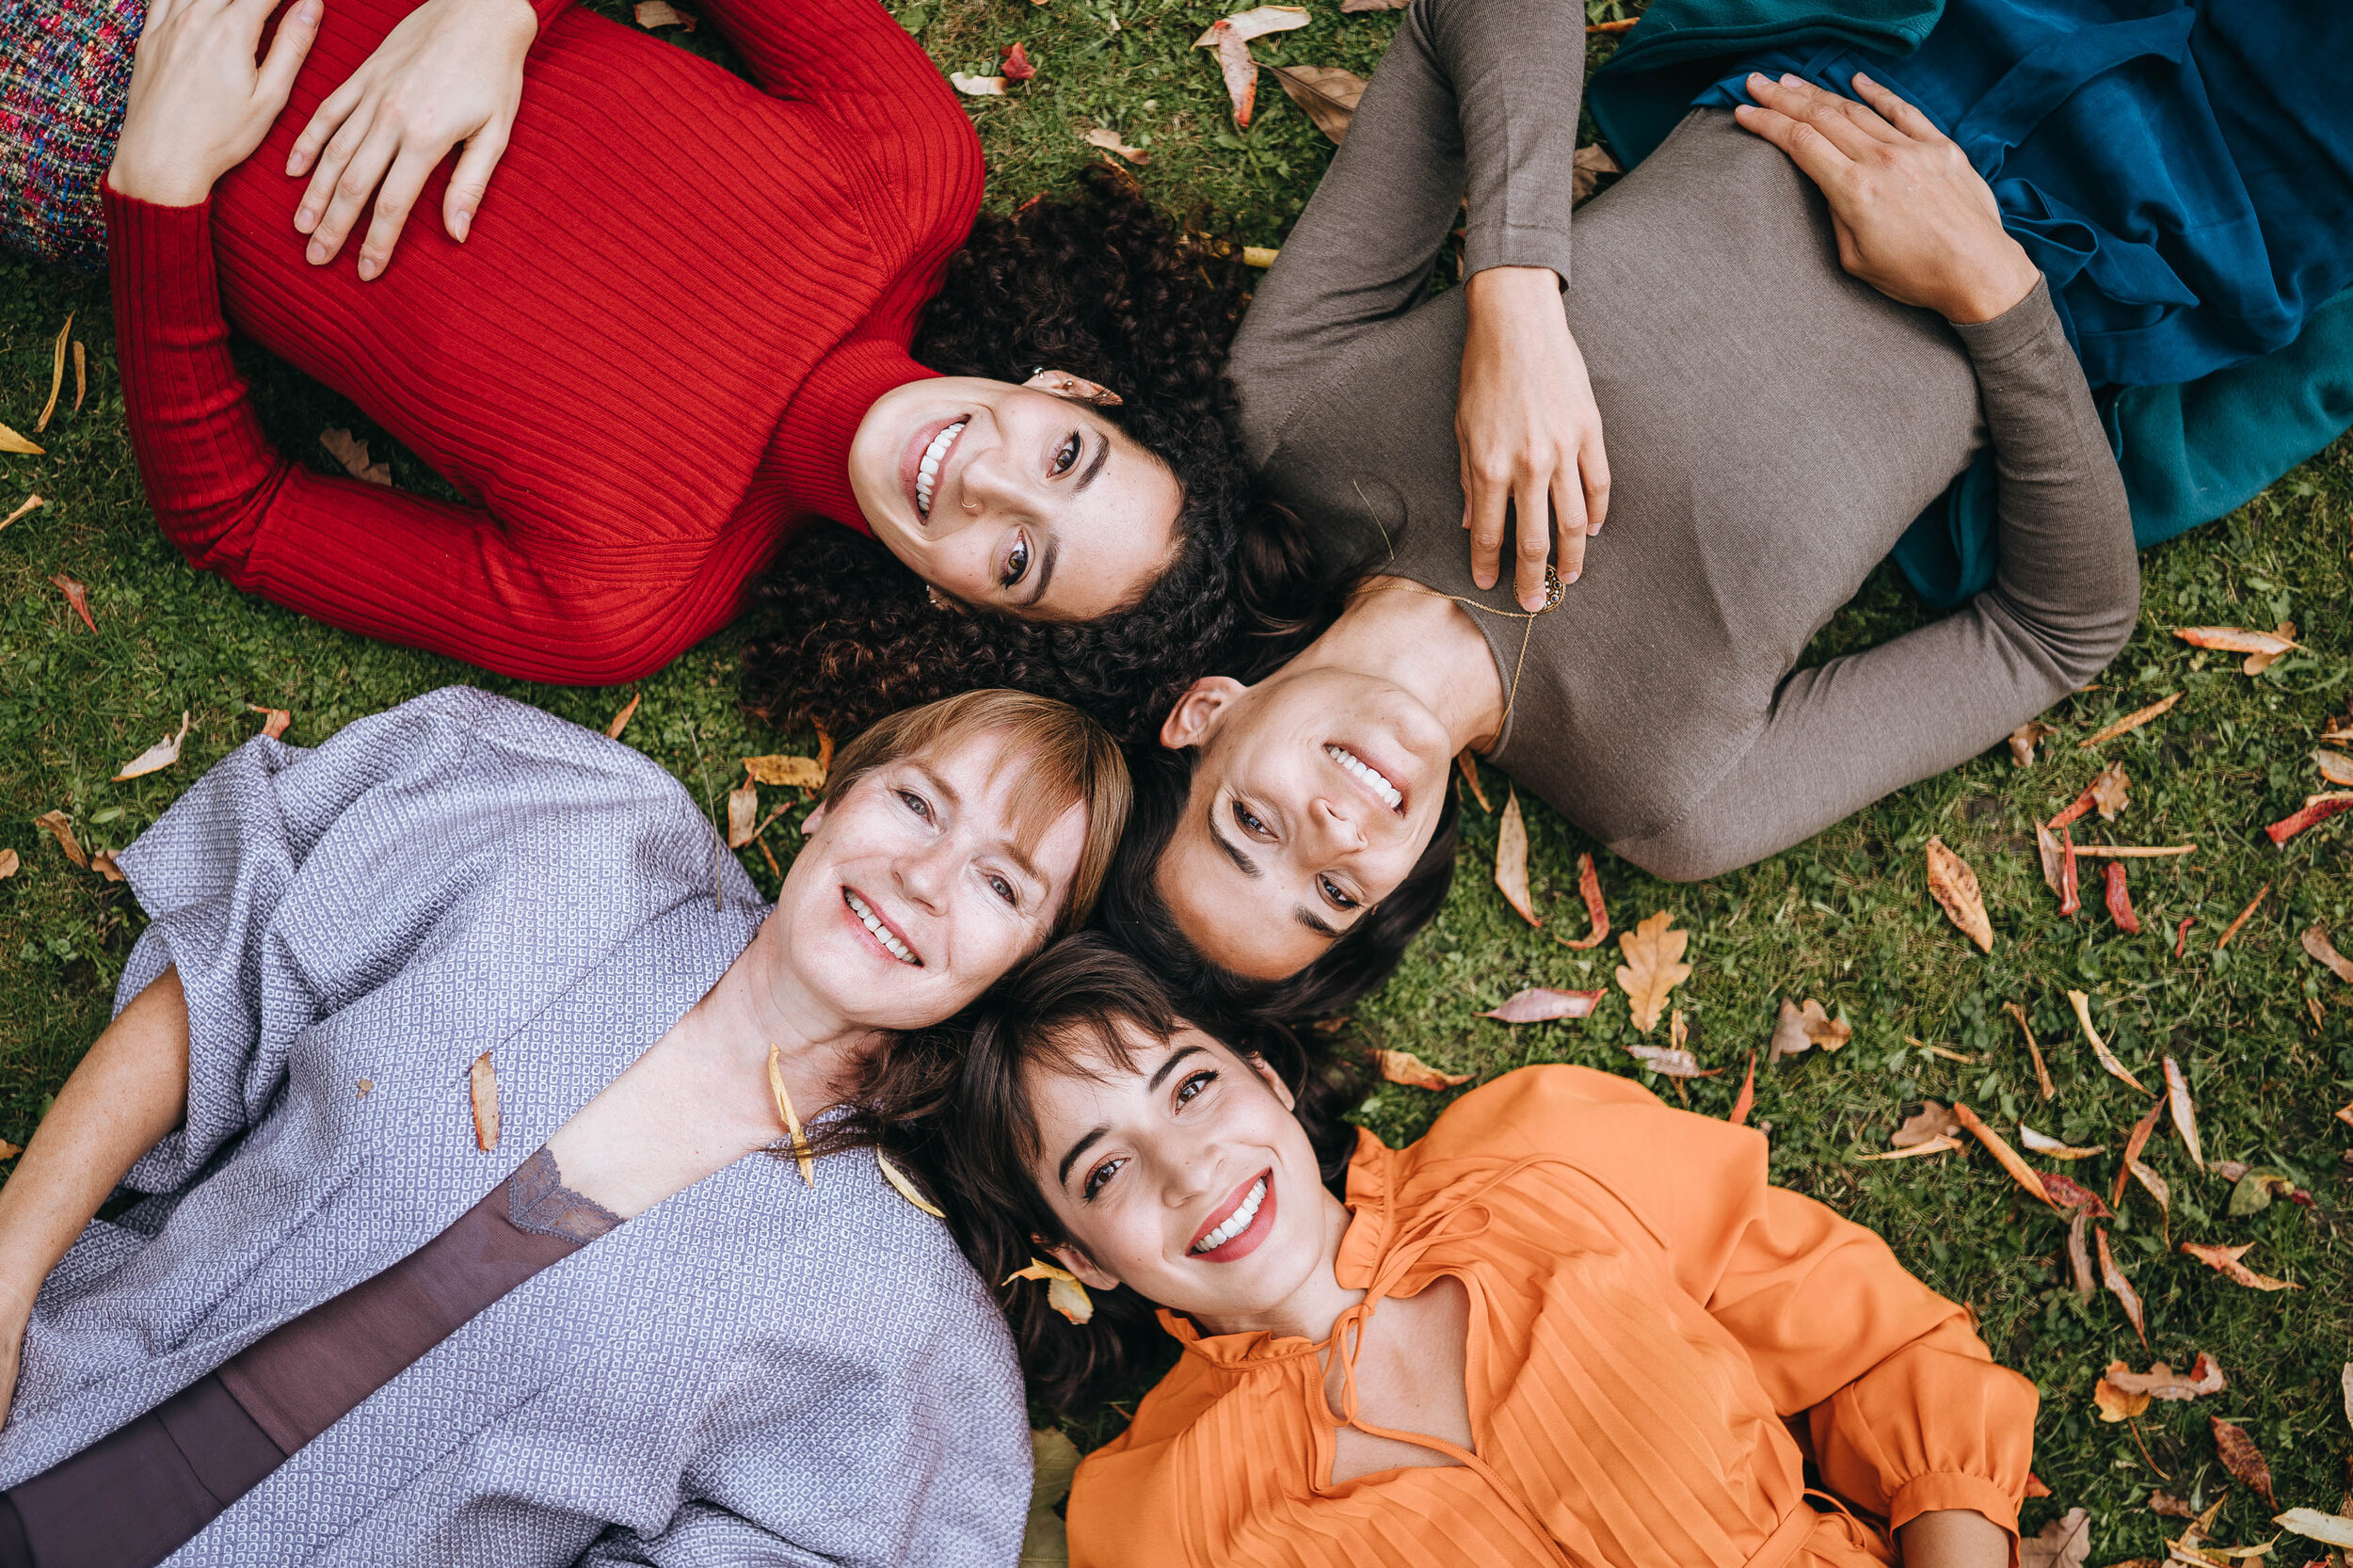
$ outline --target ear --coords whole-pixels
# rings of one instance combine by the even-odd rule
[[[1124,401],[1120,395],[1098,383],[1048,367],[1037,370],[1022,384],[1025,388],[1041,391],[1072,401],[1082,402],[1100,407],[1120,407]]]
[[[1033,1238],[1058,1265],[1074,1275],[1090,1290],[1110,1291],[1119,1288],[1121,1281],[1098,1267],[1082,1250],[1071,1245],[1048,1245],[1041,1239]]]
[[[1224,676],[1200,677],[1177,700],[1160,728],[1160,738],[1164,747],[1175,751],[1204,744],[1214,733],[1222,718],[1250,689],[1238,680]]]
[[[1296,1098],[1287,1084],[1263,1057],[1253,1053],[1244,1058],[1251,1068],[1271,1089],[1288,1112],[1296,1112]]]

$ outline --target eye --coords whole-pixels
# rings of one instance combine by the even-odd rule
[[[1014,546],[1007,555],[1003,571],[1000,575],[1000,586],[1008,588],[1016,586],[1025,578],[1031,563],[1032,552],[1026,535],[1016,535]]]
[[[1078,461],[1083,451],[1083,446],[1080,435],[1074,430],[1056,452],[1051,467],[1051,472],[1056,478],[1067,472]]]
[[[1318,880],[1320,888],[1326,899],[1337,907],[1344,910],[1358,908],[1361,902],[1342,889],[1327,876],[1319,876]]]
[[[1244,831],[1260,838],[1272,838],[1272,830],[1241,801],[1237,800],[1232,803],[1232,813],[1235,821]]]
[[[1216,1080],[1218,1074],[1214,1071],[1202,1071],[1190,1076],[1181,1082],[1176,1092],[1176,1102],[1180,1106],[1190,1102]]]
[[[1017,906],[1018,900],[1015,889],[1009,881],[1001,875],[992,873],[987,876],[987,881],[991,889],[1009,905]]]
[[[1093,1202],[1116,1172],[1126,1162],[1124,1159],[1112,1159],[1105,1161],[1092,1170],[1088,1175],[1082,1188],[1081,1196],[1084,1201]]]
[[[931,821],[933,813],[929,803],[922,795],[910,791],[901,790],[896,792],[903,804],[920,819],[926,822]]]

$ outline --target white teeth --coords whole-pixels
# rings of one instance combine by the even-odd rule
[[[1342,747],[1328,744],[1324,749],[1342,768],[1368,784],[1394,810],[1401,805],[1402,795],[1386,778]]]
[[[896,959],[911,967],[920,967],[920,961],[908,947],[890,931],[866,904],[854,893],[844,889],[845,903],[865,927]]]
[[[957,420],[942,430],[930,443],[920,460],[916,485],[918,511],[927,516],[930,509],[938,469],[947,452],[969,420]]]
[[[1193,1249],[1197,1254],[1214,1251],[1246,1230],[1254,1220],[1266,1194],[1267,1187],[1266,1179],[1262,1176],[1254,1186],[1241,1204],[1225,1221],[1198,1242]]]

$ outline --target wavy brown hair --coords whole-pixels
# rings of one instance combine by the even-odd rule
[[[1127,176],[1090,168],[1072,196],[1035,200],[1014,215],[984,215],[950,265],[913,345],[919,360],[940,373],[1017,382],[1045,363],[1112,388],[1125,401],[1101,412],[1172,472],[1182,490],[1174,565],[1130,607],[1087,623],[1026,621],[991,612],[945,613],[929,602],[924,583],[869,536],[829,524],[806,529],[750,590],[754,632],[742,665],[744,705],[769,721],[850,734],[889,712],[975,687],[1014,687],[1069,701],[1128,743],[1147,735],[1187,683],[1256,631],[1288,625],[1319,573],[1295,519],[1256,496],[1227,423],[1233,407],[1224,361],[1241,302],[1239,264],[1169,228]]]

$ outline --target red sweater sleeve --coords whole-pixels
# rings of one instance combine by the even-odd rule
[[[638,584],[632,591],[628,636],[589,636],[590,626],[613,622],[616,609],[596,587],[571,583],[560,565],[537,560],[485,509],[429,500],[388,488],[314,472],[287,459],[265,440],[230,355],[211,240],[211,206],[159,207],[123,196],[105,186],[119,360],[132,440],[146,490],[162,530],[196,566],[310,617],[365,635],[449,654],[508,675],[577,683],[617,683],[657,668],[728,618],[730,602],[702,605],[684,584]]]

